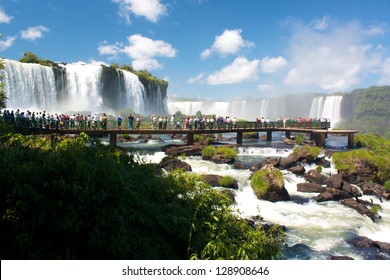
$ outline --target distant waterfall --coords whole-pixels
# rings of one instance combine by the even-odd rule
[[[252,120],[263,117],[273,120],[284,117],[291,118],[297,118],[301,117],[306,118],[326,118],[330,120],[332,125],[337,124],[341,119],[341,114],[342,96],[320,96],[313,94],[298,94],[272,98],[254,99],[249,98],[229,101],[183,101],[172,99],[168,99],[168,113],[173,114],[179,111],[186,115],[194,115],[199,111],[203,114],[236,117],[239,119]]]
[[[342,96],[327,96],[325,97],[317,97],[313,100],[310,112],[310,117],[313,118],[325,118],[331,121],[331,125],[334,127],[337,123],[339,123],[341,119],[341,106]]]
[[[15,109],[56,112],[82,111],[115,113],[115,111],[122,109],[131,109],[137,113],[143,114],[152,113],[157,109],[161,112],[166,112],[165,97],[160,88],[156,88],[156,98],[148,103],[144,86],[136,75],[130,72],[103,66],[96,64],[74,63],[49,67],[34,64],[22,63],[4,58],[5,69],[3,73],[3,80],[7,97],[7,107]]]

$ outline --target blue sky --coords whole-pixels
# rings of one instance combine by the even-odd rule
[[[0,0],[0,31],[3,35],[0,45],[0,57],[19,60],[25,51],[30,51],[42,58],[60,62],[113,63],[130,64],[137,69],[145,69],[158,77],[169,81],[168,95],[174,97],[215,99],[222,100],[248,97],[257,98],[305,92],[319,92],[323,93],[346,92],[356,88],[390,84],[390,0],[329,0],[325,1],[305,0],[107,0]]]

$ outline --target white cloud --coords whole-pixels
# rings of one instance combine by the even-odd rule
[[[201,53],[201,58],[204,59],[210,56],[215,52],[223,56],[234,54],[238,53],[242,48],[246,48],[253,47],[255,43],[248,41],[244,41],[241,35],[242,29],[234,29],[232,30],[225,30],[222,34],[215,37],[215,40],[212,46]]]
[[[381,73],[382,75],[378,83],[381,85],[389,85],[390,83],[390,57],[388,57],[384,62],[382,66]]]
[[[378,66],[381,61],[381,50],[370,45],[364,43],[365,30],[358,24],[353,22],[342,26],[338,26],[327,30],[327,32],[320,32],[316,29],[301,25],[293,31],[293,36],[291,41],[290,52],[291,57],[289,61],[290,70],[284,80],[284,83],[289,86],[299,86],[309,88],[318,88],[331,91],[340,91],[349,89],[355,85],[359,84],[361,77]]]
[[[119,43],[112,45],[107,45],[106,42],[102,42],[98,48],[99,53],[102,55],[109,55],[116,56],[120,54],[125,54],[133,59],[132,66],[137,70],[150,70],[164,67],[157,61],[156,57],[176,57],[176,50],[170,44],[165,42],[161,40],[153,40],[149,38],[143,36],[139,34],[135,34],[128,37],[128,45],[124,45]]]
[[[365,31],[365,35],[370,36],[374,36],[383,35],[388,31],[388,27],[387,25],[382,23],[383,24],[378,24],[374,26],[371,27]]]
[[[330,20],[330,17],[328,16],[324,16],[324,17],[318,20],[316,20],[312,23],[310,25],[313,29],[318,30],[326,30],[328,28]]]
[[[107,55],[116,56],[120,53],[121,49],[120,48],[119,43],[118,43],[114,45],[107,45],[107,41],[103,41],[105,42],[101,42],[99,48],[98,46],[98,51],[100,55]]]
[[[188,81],[187,81],[189,84],[200,83],[204,82],[204,79],[206,75],[204,74],[206,73],[201,73],[195,77],[188,79]]]
[[[10,23],[13,18],[12,16],[8,16],[2,7],[0,7],[0,23]]]
[[[261,91],[265,92],[275,90],[275,87],[273,85],[267,84],[261,84],[258,86],[258,90]]]
[[[152,22],[158,22],[161,16],[164,16],[167,12],[167,6],[161,3],[160,4],[160,0],[141,0],[143,1],[137,0],[113,0],[114,3],[119,3],[119,15],[125,19],[127,23],[131,24],[130,15],[133,14],[136,16],[141,16]]]
[[[42,38],[45,32],[49,32],[49,28],[48,28],[44,26],[35,26],[33,27],[29,27],[28,29],[20,31],[21,37],[23,39],[31,40],[33,41],[39,38]]]
[[[0,51],[3,51],[12,46],[16,38],[16,36],[7,36],[7,38],[5,40],[3,39],[0,40]]]
[[[246,81],[256,80],[258,78],[258,74],[260,65],[260,61],[256,59],[251,61],[243,57],[237,57],[233,63],[210,75],[207,79],[207,83],[211,85],[228,84],[238,83]]]
[[[267,56],[261,60],[261,68],[262,72],[269,73],[273,73],[278,71],[279,69],[284,67],[288,65],[287,60],[280,56],[275,58],[270,58]]]

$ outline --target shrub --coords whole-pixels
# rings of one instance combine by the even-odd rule
[[[295,136],[295,141],[297,145],[303,145],[305,138],[302,136],[304,135],[298,134]]]
[[[237,152],[236,149],[229,147],[224,146],[220,146],[216,149],[215,153],[218,154],[223,154],[225,158],[232,159],[236,157],[237,156]]]
[[[323,167],[321,166],[317,166],[316,169],[319,173],[321,173],[323,169]]]
[[[212,158],[212,157],[215,153],[215,147],[213,145],[209,145],[207,146],[206,146],[202,149],[201,154],[203,159],[208,159]]]
[[[218,182],[220,186],[224,187],[228,187],[234,184],[235,180],[230,176],[225,176],[221,178],[220,178]]]
[[[266,194],[269,187],[269,185],[265,178],[266,175],[269,174],[269,171],[265,170],[260,170],[251,175],[250,181],[251,179],[251,185],[257,197],[262,197]]]

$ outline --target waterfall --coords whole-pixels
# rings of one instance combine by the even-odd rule
[[[145,90],[143,86],[139,81],[137,76],[131,72],[119,70],[123,73],[125,82],[125,87],[126,89],[130,89],[130,91],[127,90],[124,92],[125,96],[123,96],[125,106],[123,107],[127,108],[131,108],[136,112],[141,114],[145,113],[145,109],[144,98]],[[162,105],[158,105],[156,106],[160,106]]]
[[[37,64],[23,64],[15,61],[4,59],[5,71],[3,71],[3,80],[5,85],[4,89],[7,95],[7,105],[11,108],[24,108],[36,110],[44,110],[49,108],[53,110],[57,110],[57,96],[55,78],[54,73],[50,67],[41,66]]]
[[[282,117],[293,118],[297,118],[301,117],[306,118],[326,118],[330,120],[333,126],[341,120],[341,114],[342,96],[317,96],[313,94],[298,94],[296,95],[282,96],[273,98],[253,99],[249,98],[245,99],[239,99],[228,101],[201,101],[197,100],[193,101],[181,101],[173,99],[168,99],[168,113],[173,114],[179,111],[186,115],[193,115],[200,110],[202,114],[212,115],[233,116],[242,119],[254,121],[256,118],[269,117],[272,121]]]
[[[92,112],[98,112],[102,110],[103,101],[101,93],[100,77],[101,75],[101,66],[99,65],[91,64],[74,63],[65,65],[67,81],[68,96],[65,103],[62,108],[66,111],[78,111],[89,110]]]
[[[325,118],[331,121],[331,124],[333,128],[341,119],[341,106],[342,96],[327,96],[325,97],[317,97],[313,100],[310,112],[310,117],[313,118]]]
[[[114,114],[119,109],[130,109],[139,114],[155,113],[151,111],[166,112],[165,93],[158,87],[153,94],[158,98],[148,102],[144,86],[136,75],[130,72],[100,65],[101,64],[72,63],[64,65],[60,64],[50,67],[29,63],[23,63],[16,61],[4,59],[3,81],[7,98],[7,107],[14,109],[55,112],[84,111],[93,112],[104,112]]]

